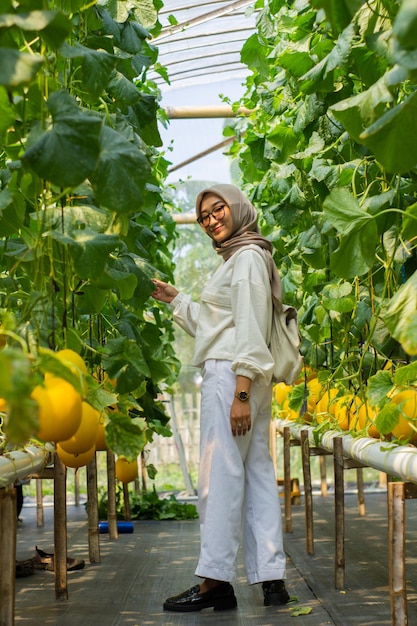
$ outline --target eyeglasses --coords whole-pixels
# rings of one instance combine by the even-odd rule
[[[216,221],[220,220],[224,217],[225,213],[225,207],[228,205],[220,205],[212,210],[210,213],[207,213],[197,218],[197,221],[202,227],[207,228],[209,225],[211,216],[213,216]]]

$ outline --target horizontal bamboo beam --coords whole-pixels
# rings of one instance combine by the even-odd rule
[[[245,107],[239,107],[235,112],[232,106],[227,104],[222,104],[220,105],[185,106],[171,106],[165,107],[165,111],[169,119],[196,119],[219,118],[230,118],[242,115],[249,115],[254,111]]]
[[[196,216],[194,212],[192,213],[184,213],[173,214],[172,216],[176,224],[197,224],[196,220]]]

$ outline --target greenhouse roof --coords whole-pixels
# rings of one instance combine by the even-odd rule
[[[158,14],[163,30],[152,42],[159,50],[158,62],[167,69],[170,85],[155,71],[148,76],[157,83],[162,95],[161,105],[168,111],[180,107],[196,108],[203,107],[214,108],[222,102],[223,97],[233,102],[237,101],[244,93],[244,82],[250,71],[240,60],[240,52],[245,42],[256,30],[256,12],[253,7],[255,0],[202,0],[198,3],[194,0],[169,0]],[[224,119],[204,114],[201,119],[172,121],[168,129],[160,128],[165,146],[171,146],[168,157],[173,164],[174,173],[170,175],[170,183],[179,178],[202,178],[226,182],[230,180],[230,163],[219,148],[223,138]],[[205,151],[209,154],[203,158],[198,155]]]
[[[240,62],[240,52],[244,43],[254,31],[256,15],[253,8],[253,0],[202,0],[198,3],[193,0],[169,0],[159,14],[159,18],[163,27],[161,33],[152,41],[159,49],[159,62],[167,68],[171,86],[175,88],[244,78],[249,70]],[[154,73],[152,77],[162,90],[169,88],[163,78]]]

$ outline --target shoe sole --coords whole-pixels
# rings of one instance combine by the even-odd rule
[[[290,597],[283,598],[283,597],[277,594],[270,594],[269,596],[264,598],[264,606],[282,606],[286,604],[290,601]]]
[[[220,599],[215,602],[205,603],[207,604],[191,605],[179,605],[167,603],[163,603],[163,609],[167,611],[176,612],[195,612],[200,611],[207,608],[213,608],[214,611],[228,610],[232,610],[237,608],[237,600],[232,601],[229,599]]]

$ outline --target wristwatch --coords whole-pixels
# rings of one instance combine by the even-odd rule
[[[250,397],[250,393],[246,391],[239,391],[235,393],[235,398],[239,399],[240,401],[244,402],[248,401]]]

